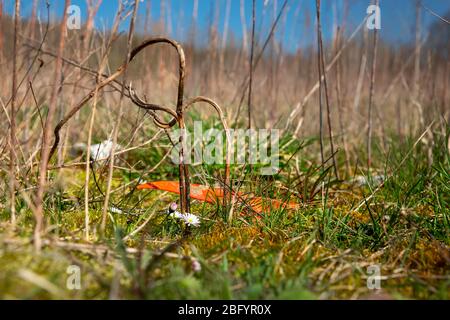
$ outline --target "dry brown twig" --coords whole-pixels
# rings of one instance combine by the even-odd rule
[[[288,0],[285,0],[274,22],[271,27],[270,31],[260,51],[254,60],[253,71],[255,71],[259,63],[262,59],[265,51],[271,40],[274,35],[276,28],[286,8],[287,8]],[[248,74],[243,80],[241,84],[238,88],[230,104],[234,104],[235,101],[238,97],[240,92],[241,94],[240,100],[239,102],[237,111],[234,118],[234,125],[237,123],[240,112],[245,96],[246,91],[249,87],[250,81]]]
[[[331,151],[333,164],[336,178],[339,179],[339,175],[336,161],[335,157],[333,137],[331,119],[331,113],[329,100],[327,80],[325,68],[325,62],[323,45],[321,23],[320,10],[321,0],[316,0],[317,27],[318,49],[318,59],[319,81],[319,89],[320,123],[320,140],[321,154],[322,166],[324,163],[324,156],[323,133],[323,128],[322,105],[322,80],[323,82],[324,92],[326,105],[327,109],[327,117],[328,129]]]
[[[350,174],[350,166],[349,151],[347,141],[347,134],[345,129],[343,115],[344,117],[344,109],[341,96],[342,91],[341,88],[341,83],[342,79],[341,75],[342,71],[342,62],[343,61],[339,60],[336,66],[336,70],[335,77],[336,85],[335,85],[337,105],[338,113],[338,117],[340,132],[342,138],[342,142],[344,149],[345,160],[346,170],[347,174]],[[336,33],[335,44],[334,43],[335,49],[336,54],[340,45],[340,41],[343,33],[343,29],[341,27],[337,27]]]
[[[50,140],[51,128],[57,105],[57,98],[59,86],[59,82],[55,79],[60,79],[62,67],[62,57],[64,50],[66,33],[67,9],[70,4],[70,0],[66,0],[65,3],[63,18],[60,25],[60,35],[58,53],[58,57],[56,60],[54,83],[44,130],[43,135],[41,151],[41,157],[39,169],[39,173],[38,188],[35,200],[35,208],[36,206],[35,215],[36,223],[34,235],[34,242],[35,248],[39,251],[41,248],[41,234],[44,228],[43,205],[44,190],[47,179],[47,174],[48,162],[50,158],[50,153],[48,148],[50,144]]]
[[[9,183],[10,187],[10,201],[11,221],[14,225],[16,220],[15,199],[15,188],[16,183],[15,172],[16,161],[15,146],[17,145],[16,136],[16,107],[17,73],[17,57],[18,43],[19,35],[18,37],[20,18],[20,0],[16,0],[15,5],[14,32],[13,57],[12,93],[11,102],[11,107],[10,124],[11,122],[9,146],[10,152],[10,160],[9,171],[10,179]]]
[[[100,77],[98,76],[96,81],[97,85],[94,92],[91,116],[89,125],[88,138],[86,150],[85,182],[84,188],[85,190],[84,198],[85,224],[85,237],[87,241],[89,238],[90,220],[89,209],[89,186],[90,174],[89,174],[91,166],[90,159],[92,133],[93,129],[99,92],[98,84],[100,81]],[[106,48],[102,56],[98,74],[102,74],[108,63],[108,56],[111,49],[112,45],[115,40],[122,17],[123,13],[127,14],[127,13],[121,0],[113,24],[111,35],[106,46]],[[102,219],[100,229],[101,236],[103,236],[106,224],[106,215],[102,215]]]
[[[101,231],[103,234],[106,224],[106,218],[107,214],[112,183],[113,172],[114,168],[115,153],[115,149],[117,144],[117,139],[121,121],[123,110],[123,100],[125,89],[126,88],[122,87],[121,94],[119,102],[119,110],[116,122],[113,129],[113,137],[112,146],[109,163],[107,183],[107,187],[104,201],[102,217]],[[139,5],[138,6],[139,1],[135,1],[134,4],[133,12],[130,24],[127,46],[127,61],[129,60],[132,48],[132,43],[137,13]],[[124,82],[126,82],[127,73],[125,69],[124,78]]]
[[[308,92],[304,97],[301,102],[302,103],[297,104],[290,114],[288,118],[285,127],[286,131],[291,125],[293,121],[297,115],[306,105],[315,92],[319,89],[319,85],[321,80],[320,78]],[[367,20],[367,15],[362,21],[356,28],[341,47],[338,52],[329,63],[325,69],[324,74],[328,73],[333,67],[340,58],[345,50],[349,45],[354,38],[365,24]]]
[[[256,7],[255,0],[253,0],[252,5],[252,27],[251,38],[250,57],[249,66],[250,70],[249,71],[249,77],[248,98],[248,129],[252,129],[251,120],[251,116],[252,116],[251,112],[252,106],[251,107],[252,99],[252,92],[253,76],[254,70],[253,61],[254,57],[255,37],[255,31],[256,15],[256,11],[255,13]]]
[[[374,98],[375,86],[375,75],[377,59],[378,37],[378,31],[376,27],[374,31],[373,46],[373,53],[371,70],[370,91],[369,95],[368,118],[367,143],[367,162],[368,170],[370,170],[372,159],[372,146],[371,148],[372,140],[372,113],[374,102],[373,103]],[[379,0],[376,0],[376,5],[379,6]]]

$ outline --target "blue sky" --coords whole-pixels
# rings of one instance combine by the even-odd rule
[[[380,33],[382,39],[391,43],[404,43],[412,40],[414,36],[415,14],[415,0],[380,0],[382,27]],[[315,0],[289,0],[285,18],[285,33],[282,29],[284,21],[279,24],[277,38],[287,50],[294,50],[298,47],[310,44],[314,41],[315,34],[305,28],[305,21],[309,18],[314,25],[315,21]],[[166,3],[170,2],[171,13],[169,17],[172,25],[172,32],[169,36],[182,41],[187,34],[191,23],[194,0],[165,0]],[[219,33],[223,32],[227,0],[199,0],[198,39],[205,39],[207,27],[214,15],[217,5],[220,17],[218,23]],[[329,39],[332,33],[333,17],[337,17],[338,24],[342,22],[345,0],[322,0],[322,22],[325,39]],[[273,16],[274,4],[277,3],[279,11],[284,0],[257,0],[257,27],[262,23],[262,31],[261,38],[265,38],[270,27],[271,20]],[[348,5],[347,31],[349,32],[356,27],[366,14],[366,8],[372,2],[369,0],[347,0]],[[103,0],[95,22],[97,28],[107,28],[111,25],[118,6],[117,0]],[[229,36],[232,32],[234,38],[241,39],[242,35],[242,27],[240,13],[240,0],[231,0],[230,9]],[[442,16],[450,9],[450,0],[423,0],[423,4]],[[153,21],[159,19],[161,14],[160,0],[145,0],[140,3],[139,16],[142,23],[146,8],[146,2],[150,1]],[[61,16],[65,0],[50,0],[52,16]],[[245,0],[245,10],[248,30],[250,32],[252,0]],[[72,0],[72,4],[80,6],[82,14],[82,23],[86,18],[86,0]],[[32,0],[22,0],[22,14],[26,16],[31,13]],[[423,24],[427,26],[438,18],[423,10]],[[40,12],[42,21],[46,18],[45,0],[40,0]],[[5,0],[5,9],[8,13],[12,13],[14,0]],[[127,29],[128,21],[123,24],[122,29]]]

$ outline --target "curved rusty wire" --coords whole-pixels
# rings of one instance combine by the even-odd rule
[[[177,122],[181,130],[185,130],[185,124],[183,116],[183,104],[184,86],[185,70],[186,66],[184,50],[178,42],[164,37],[154,38],[145,41],[131,52],[130,61],[143,49],[151,45],[159,43],[167,43],[176,49],[179,61],[179,76],[176,109],[175,113],[172,109],[162,106],[145,102],[132,90],[131,85],[129,90],[131,101],[140,107],[154,112],[153,117],[155,124],[160,127],[165,129],[173,127]],[[179,139],[180,146],[179,157],[180,161],[179,165],[180,193],[181,212],[190,212],[190,202],[189,198],[190,192],[190,188],[189,169],[184,160],[185,156],[184,140],[186,135],[182,134]],[[156,111],[162,111],[170,114],[173,118],[170,122],[165,122],[156,115]]]
[[[184,89],[184,84],[186,64],[184,51],[179,43],[173,40],[163,37],[159,37],[155,38],[152,38],[145,41],[131,51],[129,63],[131,62],[135,56],[145,48],[151,45],[159,43],[166,43],[170,45],[176,49],[178,55],[179,61],[179,77],[177,98],[176,111],[179,116],[182,113]]]
[[[222,110],[220,106],[216,102],[209,98],[201,96],[196,97],[191,99],[183,106],[183,110],[187,110],[191,106],[197,103],[201,102],[206,103],[214,108],[218,115],[225,133],[226,137],[226,154],[225,173],[224,186],[225,184],[224,191],[224,199],[223,205],[226,206],[228,200],[232,200],[228,198],[232,193],[232,188],[230,174],[231,153],[232,143],[229,128],[226,119]],[[227,191],[230,190],[230,192]]]
[[[174,111],[168,107],[161,106],[156,104],[148,103],[140,98],[132,87],[131,82],[128,88],[129,93],[129,97],[132,101],[135,104],[141,108],[146,110],[155,111],[150,115],[152,115],[155,124],[159,127],[163,129],[167,129],[173,127],[178,121],[178,114]],[[158,117],[156,111],[162,111],[169,114],[174,118],[169,122],[165,122]]]
[[[183,110],[184,79],[185,77],[185,57],[184,52],[180,44],[173,40],[163,37],[157,37],[146,40],[132,50],[129,57],[125,61],[113,74],[108,76],[101,81],[97,83],[95,88],[91,90],[88,94],[61,119],[54,130],[54,142],[50,151],[47,162],[49,162],[55,153],[60,140],[60,131],[69,120],[89,101],[94,97],[97,92],[117,79],[127,68],[130,62],[144,49],[149,46],[160,43],[165,43],[170,45],[176,49],[179,61],[179,78],[177,98],[176,109],[176,113],[177,117],[173,119],[168,123],[169,127],[178,122],[181,129],[184,129]],[[189,199],[190,186],[189,181],[189,172],[186,164],[180,163],[179,167],[180,179],[181,209],[188,213],[190,208]],[[154,114],[155,122],[161,125],[167,125]],[[152,104],[146,109],[154,112],[156,105]],[[184,159],[184,150],[180,147],[180,159]],[[180,139],[184,138],[181,135]]]
[[[177,98],[177,115],[182,113],[184,87],[185,69],[185,57],[183,49],[176,41],[162,37],[157,37],[146,40],[132,50],[129,59],[124,62],[112,75],[99,75],[104,79],[98,83],[94,89],[93,89],[84,97],[59,121],[54,130],[54,142],[50,152],[48,161],[50,161],[53,156],[60,141],[60,131],[75,114],[92,99],[95,94],[95,92],[116,81],[119,76],[127,69],[129,63],[145,48],[154,44],[161,43],[166,43],[174,47],[177,51],[179,58],[179,82]],[[170,122],[172,127],[177,122],[174,119]]]
[[[212,106],[218,114],[227,135],[227,153],[225,179],[225,184],[231,187],[230,180],[230,140],[228,127],[222,111],[218,104],[208,98],[201,96],[191,99],[183,106],[184,86],[186,64],[184,51],[179,43],[173,40],[163,37],[157,37],[146,40],[132,50],[129,58],[111,75],[101,75],[104,79],[97,84],[80,102],[69,111],[57,125],[54,130],[54,135],[55,139],[49,155],[48,162],[52,158],[60,141],[60,137],[59,132],[70,119],[100,90],[113,82],[117,82],[117,78],[126,70],[130,62],[144,49],[149,46],[160,43],[165,43],[170,45],[176,49],[178,55],[179,71],[178,89],[176,107],[175,111],[168,107],[155,104],[149,103],[140,98],[130,84],[128,89],[129,93],[129,97],[134,104],[150,112],[155,124],[159,127],[165,129],[172,128],[177,122],[181,130],[185,130],[184,111],[195,103],[202,102],[206,103]],[[182,160],[179,165],[181,210],[189,213],[190,209],[189,193],[190,195],[190,183],[188,166]],[[164,121],[157,116],[156,111],[165,112],[173,118],[168,122]],[[180,159],[184,159],[184,135],[180,135]],[[223,200],[226,201],[226,195]]]

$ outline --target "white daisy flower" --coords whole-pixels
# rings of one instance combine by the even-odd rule
[[[186,225],[191,226],[198,227],[200,224],[200,219],[196,215],[188,213],[187,213],[183,215],[182,219]]]

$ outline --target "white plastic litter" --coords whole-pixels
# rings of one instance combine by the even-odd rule
[[[106,140],[99,144],[95,144],[90,146],[90,159],[93,161],[99,161],[108,159],[110,156],[112,151],[113,143],[111,140]],[[77,150],[85,152],[88,146],[84,143],[76,143],[72,149]],[[115,150],[117,151],[121,149],[120,145],[116,144],[116,148]]]

